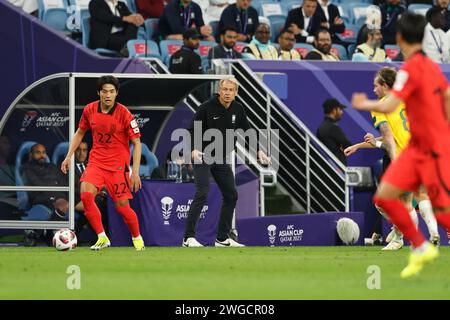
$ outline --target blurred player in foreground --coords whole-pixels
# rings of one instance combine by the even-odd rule
[[[398,198],[406,191],[417,191],[421,184],[425,186],[433,206],[437,221],[447,229],[450,229],[450,168],[448,164],[450,160],[450,90],[449,85],[438,65],[424,55],[422,49],[422,43],[426,21],[424,17],[407,11],[398,21],[396,39],[405,58],[406,62],[398,73],[391,94],[383,101],[369,100],[365,93],[355,93],[352,98],[352,104],[356,109],[386,113],[391,113],[404,101],[410,124],[411,139],[407,147],[389,167],[383,177],[374,199],[374,203],[385,211],[391,220],[412,244],[412,251],[409,257],[409,264],[402,270],[400,277],[407,278],[416,275],[421,271],[425,264],[434,260],[440,255],[437,247],[427,241],[423,235],[415,226],[406,208]]]
[[[410,138],[409,124],[407,119],[405,107],[402,102],[393,112],[388,114],[372,111],[371,114],[375,127],[381,132],[382,136],[375,139],[373,135],[369,133],[364,137],[365,141],[349,147],[344,150],[345,155],[349,156],[361,148],[381,148],[387,151],[388,157],[383,157],[383,172],[385,172],[390,162],[396,158],[406,147]],[[420,213],[427,225],[430,235],[430,241],[434,244],[439,244],[439,237],[436,219],[435,219],[431,203],[424,189],[420,188],[419,192],[414,196],[418,202]],[[395,68],[383,67],[377,73],[374,79],[374,92],[381,101],[386,99],[395,82],[396,72]],[[386,239],[387,245],[381,250],[400,250],[403,246],[403,235],[395,225]],[[418,225],[418,220],[416,211],[413,205],[413,194],[410,192],[405,192],[400,198],[408,210],[416,226]],[[381,215],[385,216],[385,213],[377,207]]]
[[[136,214],[130,206],[128,200],[133,198],[131,192],[141,190],[141,183],[139,175],[139,170],[141,155],[140,133],[138,125],[129,110],[123,105],[116,102],[119,88],[119,82],[114,76],[102,76],[97,83],[97,90],[100,100],[90,103],[84,108],[78,129],[74,135],[67,155],[61,166],[62,172],[67,173],[70,166],[71,157],[83,139],[86,132],[90,129],[92,130],[93,146],[89,156],[89,162],[81,177],[80,196],[84,206],[86,218],[98,236],[98,240],[90,249],[95,250],[101,250],[111,245],[102,225],[101,214],[94,200],[97,194],[105,186],[114,203],[116,211],[122,216],[131,233],[134,247],[139,251],[145,249],[143,240],[140,234],[138,220]],[[133,145],[133,164],[131,178],[129,165],[130,159],[130,139]]]

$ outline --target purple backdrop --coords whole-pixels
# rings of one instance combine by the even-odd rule
[[[195,187],[193,183],[176,183],[168,181],[143,181],[143,189],[136,193],[131,205],[138,215],[141,233],[147,246],[181,246],[188,210],[195,192]],[[205,214],[201,216],[197,230],[197,238],[202,244],[213,245],[216,235],[222,197],[220,191],[215,183],[211,183]],[[256,217],[258,213],[258,180],[254,179],[238,186],[239,199],[236,208],[236,217]],[[112,244],[116,246],[131,246],[130,234],[122,219],[115,210],[112,201],[108,198],[108,209],[109,227]]]

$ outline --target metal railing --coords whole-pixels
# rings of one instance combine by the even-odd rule
[[[271,138],[270,129],[279,129],[279,138],[278,150],[271,150],[278,152],[279,158],[272,161],[278,161],[277,181],[308,213],[330,211],[349,211],[349,188],[346,182],[346,168],[310,131],[274,93],[267,87],[242,60],[223,60],[213,65],[217,73],[226,73],[235,76],[240,85],[239,90],[238,101],[243,104],[251,125],[255,128],[266,129],[269,134],[265,137],[269,142]]]

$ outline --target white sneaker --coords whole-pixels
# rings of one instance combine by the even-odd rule
[[[403,240],[393,239],[388,245],[383,248],[382,247],[382,251],[393,251],[398,250],[402,248],[404,244],[404,242]]]
[[[194,237],[190,237],[186,239],[186,241],[183,240],[182,246],[185,247],[203,247],[203,245],[198,242]]]
[[[223,241],[220,241],[216,239],[215,242],[215,247],[245,247],[245,245],[239,243],[230,238],[227,239]]]
[[[434,235],[430,236],[430,242],[436,246],[439,246],[440,244],[440,238],[439,234]]]
[[[392,241],[396,234],[396,231],[394,227],[392,227],[390,232],[387,236],[386,239],[386,243],[390,243]]]

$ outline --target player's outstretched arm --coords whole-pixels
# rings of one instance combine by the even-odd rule
[[[84,138],[85,132],[79,128],[78,128],[74,135],[72,140],[67,154],[65,159],[64,160],[61,165],[61,171],[66,175],[68,171],[70,166],[70,161],[73,154],[80,144]]]
[[[344,149],[344,153],[347,157],[353,154],[358,150],[362,148],[374,148],[372,145],[366,142],[361,142],[348,147]]]
[[[130,179],[131,181],[131,190],[132,192],[136,192],[142,188],[141,179],[140,181],[139,173],[139,169],[141,161],[141,143],[140,138],[136,138],[131,140],[131,142],[133,145],[133,155],[132,174]]]
[[[368,111],[375,111],[383,113],[390,113],[394,111],[402,101],[402,100],[392,94],[387,97],[389,98],[382,100],[369,100],[365,93],[354,93],[352,97],[352,106],[356,109]]]

